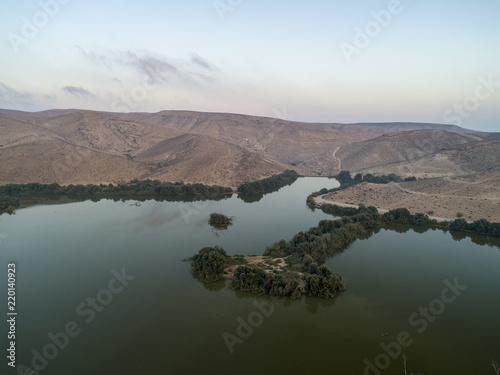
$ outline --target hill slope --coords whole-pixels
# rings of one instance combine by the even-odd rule
[[[169,111],[125,114],[97,112],[71,109],[30,113],[0,109],[0,183],[17,182],[102,183],[126,181],[136,178],[154,178],[171,181],[214,183],[235,186],[242,182],[267,177],[291,168],[308,175],[333,175],[343,169],[394,172],[404,175],[429,168],[425,173],[437,176],[466,173],[469,169],[477,170],[476,164],[493,165],[497,162],[496,157],[474,156],[480,149],[469,148],[476,144],[485,144],[484,149],[495,155],[495,143],[482,142],[485,138],[495,139],[494,134],[476,132],[450,125],[398,123],[374,124],[326,124],[294,122],[270,118],[232,114]],[[466,148],[453,151],[458,145]],[[462,160],[467,154],[471,161]]]
[[[397,163],[410,162],[428,156],[455,146],[473,142],[481,141],[483,139],[475,135],[454,133],[441,130],[419,130],[415,131],[408,131],[391,134],[387,134],[377,138],[344,146],[335,155],[342,161],[342,165],[344,169],[356,171]]]
[[[252,152],[257,152],[284,163],[295,165],[314,173],[325,175],[339,173],[338,164],[332,162],[332,152],[338,147],[378,137],[385,134],[405,131],[429,129],[436,129],[465,134],[474,134],[477,139],[482,139],[489,134],[476,132],[453,125],[409,123],[340,124],[336,123],[308,123],[288,121],[272,118],[222,113],[206,113],[187,111],[162,111],[154,114],[142,113],[123,114],[118,116],[131,120],[138,120],[161,125],[191,133],[205,135],[232,143]]]

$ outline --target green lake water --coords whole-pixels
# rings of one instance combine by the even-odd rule
[[[323,178],[301,178],[293,184],[254,203],[246,203],[235,196],[220,201],[192,202],[146,201],[136,207],[132,201],[118,202],[107,200],[30,207],[18,210],[14,216],[0,215],[0,295],[4,317],[7,313],[7,264],[15,261],[17,273],[16,363],[30,366],[37,352],[34,364],[44,368],[39,374],[105,375],[155,374],[404,374],[397,341],[403,334],[409,373],[468,375],[494,374],[491,361],[500,361],[500,240],[478,236],[473,237],[433,229],[420,233],[406,227],[384,229],[363,240],[357,240],[343,253],[327,260],[327,265],[343,276],[348,290],[334,300],[305,297],[295,300],[233,292],[223,281],[205,285],[191,277],[189,262],[182,261],[205,246],[221,245],[229,254],[262,254],[266,246],[317,224],[319,220],[333,217],[306,207],[305,200],[308,193],[321,188],[339,186],[336,181]],[[234,225],[217,236],[206,223],[212,211],[234,217]],[[7,321],[0,325],[0,342],[3,353],[7,352]],[[16,374],[3,355],[0,374]],[[453,283],[466,286],[455,293],[443,290]],[[110,283],[123,270],[130,280]],[[69,327],[74,337],[57,335]],[[60,338],[59,348],[54,345],[50,334]],[[89,305],[88,298],[97,298],[96,306]],[[427,319],[419,308],[429,308]],[[224,340],[237,338],[229,346]],[[255,304],[264,306],[264,315]]]

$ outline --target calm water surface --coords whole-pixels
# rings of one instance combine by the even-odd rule
[[[205,246],[220,245],[230,254],[262,254],[265,248],[281,238],[287,239],[329,217],[320,211],[312,211],[305,206],[305,198],[312,191],[337,185],[337,181],[320,178],[301,178],[295,183],[254,203],[246,203],[234,196],[226,200],[203,204],[147,201],[137,208],[132,202],[92,201],[61,205],[41,206],[18,210],[14,216],[0,216],[0,298],[6,302],[7,264],[13,260],[17,266],[17,362],[29,366],[37,352],[50,357],[42,374],[363,374],[368,362],[387,368],[380,374],[403,374],[402,362],[393,343],[405,331],[411,344],[404,348],[408,361],[408,372],[431,374],[493,374],[491,360],[500,360],[500,276],[500,242],[488,239],[489,245],[477,245],[468,237],[458,240],[448,233],[432,229],[420,234],[411,229],[382,230],[365,240],[358,240],[345,252],[328,260],[327,265],[343,275],[348,290],[335,300],[308,298],[296,301],[232,292],[222,282],[204,285],[191,277],[188,262],[182,261]],[[256,322],[252,332],[245,332],[230,352],[222,335],[238,337],[239,322],[261,316],[254,302],[265,303],[275,311]],[[217,237],[207,224],[211,211],[235,217],[234,225]],[[439,303],[446,280],[452,283],[468,286],[450,304]],[[109,293],[109,282],[123,270],[134,278],[118,293]],[[60,342],[61,348],[52,347],[49,335],[64,331],[69,322],[74,322],[75,336]],[[2,350],[6,348],[7,326],[4,322],[0,329]],[[5,357],[0,364],[2,374],[14,374]],[[395,359],[385,356],[381,344],[393,349]],[[418,309],[430,307],[429,319],[423,318]],[[87,303],[97,296],[101,299],[93,307]],[[119,284],[111,284],[116,292]]]

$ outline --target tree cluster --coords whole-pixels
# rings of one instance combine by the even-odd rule
[[[299,277],[298,273],[287,272],[287,273],[277,275],[271,272],[267,272],[263,269],[255,266],[240,266],[235,270],[232,288],[236,290],[250,292],[258,294],[268,294],[274,296],[286,296],[294,298],[298,298],[303,294],[299,284]]]
[[[321,220],[317,226],[311,228],[307,231],[302,231],[298,233],[288,242],[282,239],[266,249],[263,255],[273,257],[284,257],[290,268],[297,271],[309,273],[313,272],[315,265],[322,264],[325,262],[326,258],[344,250],[354,241],[365,233],[365,223],[367,228],[374,219],[368,214],[350,217],[346,217],[336,220]]]
[[[195,255],[191,259],[191,269],[193,276],[204,282],[213,282],[222,279],[223,273],[226,266],[227,252],[219,246],[214,247],[207,247],[203,248]]]
[[[327,204],[321,208],[325,213],[341,217],[348,216],[359,221],[359,218],[368,213],[368,217],[364,218],[362,223],[366,228],[386,224],[403,224],[415,226],[437,226],[446,228],[457,231],[466,232],[470,232],[488,235],[494,237],[500,237],[500,223],[491,222],[485,219],[479,219],[469,224],[465,219],[460,218],[452,221],[443,221],[439,222],[422,213],[413,214],[405,208],[397,208],[380,215],[375,207],[366,207],[360,204],[359,208],[343,207],[336,205]],[[367,226],[367,220],[373,220],[371,226]]]
[[[345,290],[345,286],[342,280],[341,274],[334,274],[327,266],[321,265],[318,270],[318,273],[312,273],[307,275],[305,279],[306,283],[305,290],[307,295],[320,297],[321,298],[333,298]]]
[[[291,184],[297,180],[299,176],[294,170],[288,170],[280,174],[269,177],[264,179],[251,182],[246,182],[242,184],[238,187],[238,191],[242,194],[250,195],[253,194],[265,194],[277,191],[282,187],[286,186]]]
[[[97,185],[90,184],[86,185],[72,185],[63,186],[55,183],[51,184],[30,183],[26,184],[9,184],[0,186],[0,195],[20,196],[24,196],[48,194],[52,195],[89,196],[99,195],[110,196],[114,195],[129,196],[154,196],[177,195],[195,195],[202,194],[208,196],[214,196],[227,193],[232,193],[232,188],[214,185],[210,186],[202,184],[186,184],[182,182],[177,182],[173,183],[154,180],[133,180],[128,183],[119,184]]]
[[[328,192],[332,192],[346,189],[353,186],[363,182],[373,183],[378,184],[386,184],[394,182],[398,182],[415,181],[417,177],[409,177],[404,179],[396,174],[392,173],[387,175],[377,176],[372,175],[374,174],[367,174],[363,175],[359,173],[352,177],[350,171],[342,171],[337,175],[331,177],[338,180],[340,184],[340,187],[331,189],[323,189],[320,191],[312,194],[325,194]]]
[[[228,226],[232,225],[232,221],[233,219],[222,214],[218,213],[211,213],[210,216],[209,221],[209,225],[217,229],[227,229]]]
[[[500,223],[492,223],[485,219],[477,220],[469,224],[465,219],[457,219],[450,223],[449,224],[449,229],[459,231],[468,231],[476,233],[485,234],[494,237],[500,237]]]
[[[380,184],[384,184],[392,182],[398,182],[409,181],[415,179],[414,177],[405,179],[402,178],[396,174],[392,173],[388,175],[376,176],[369,174],[363,175],[360,173],[356,174],[354,178],[351,177],[350,171],[342,171],[336,176],[334,176],[340,183],[342,185],[364,182],[376,183]]]

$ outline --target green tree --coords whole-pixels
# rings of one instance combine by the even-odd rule
[[[352,181],[351,175],[349,171],[341,171],[336,177],[336,178],[340,183],[341,185],[346,184]]]
[[[223,271],[227,264],[226,261],[227,255],[225,250],[220,247],[217,246],[213,247],[207,247],[203,248],[195,255],[190,259],[192,260],[191,267],[193,275],[201,281],[208,282],[216,281],[222,279]]]

